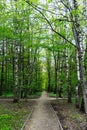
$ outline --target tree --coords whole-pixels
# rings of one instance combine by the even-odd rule
[[[40,13],[47,22],[51,28],[52,30],[53,31],[61,37],[67,42],[71,44],[77,48],[78,53],[79,57],[78,56],[79,61],[80,75],[80,79],[81,81],[83,94],[84,100],[85,109],[86,115],[87,117],[87,106],[86,91],[86,83],[85,85],[86,81],[85,73],[84,64],[84,58],[83,53],[84,53],[82,41],[83,39],[83,33],[82,35],[83,31],[81,29],[81,25],[79,21],[80,21],[79,10],[78,2],[77,0],[73,0],[73,1],[71,4],[70,1],[65,1],[63,2],[62,0],[60,1],[64,8],[65,7],[68,11],[68,12],[65,16],[65,19],[59,18],[55,20],[53,18],[54,24],[56,20],[61,21],[66,21],[71,23],[70,26],[72,30],[72,32],[74,36],[75,44],[74,44],[69,40],[66,38],[64,33],[62,34],[60,30],[60,32],[55,29],[54,28],[52,23],[51,25],[51,21],[45,16],[48,14],[44,14],[43,10],[45,9],[42,9],[35,4],[34,4],[31,2],[27,1],[28,4],[30,5]],[[60,17],[61,15],[61,10],[59,11],[60,13]],[[69,13],[69,17],[67,17],[67,14]]]

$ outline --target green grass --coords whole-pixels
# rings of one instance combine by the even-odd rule
[[[27,97],[31,99],[32,98],[39,98],[41,96],[42,92],[38,92],[28,95],[29,96]],[[7,98],[13,97],[13,93],[11,93],[5,94],[5,92],[2,96],[2,97]]]
[[[33,94],[31,94],[27,97],[29,98],[39,98],[41,96],[42,92],[37,92]]]
[[[13,93],[6,93],[8,94],[5,93],[1,96],[4,97],[8,98],[9,97],[13,97]]]
[[[18,104],[13,104],[12,102],[8,103],[10,102],[1,102],[0,105],[0,130],[20,130],[29,113],[31,112],[31,106],[30,108],[28,101],[27,103],[23,102],[18,103],[20,104],[16,103]]]
[[[51,97],[56,97],[56,94],[52,93],[48,93],[48,96]]]

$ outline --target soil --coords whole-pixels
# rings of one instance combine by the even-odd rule
[[[52,106],[56,113],[61,123],[64,130],[86,130],[86,118],[84,113],[82,113],[77,109],[76,109],[74,104],[70,104],[66,102],[68,101],[63,99],[59,99],[57,100],[51,101]]]

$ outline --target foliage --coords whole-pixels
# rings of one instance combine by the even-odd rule
[[[20,102],[20,104],[13,104],[10,102],[11,103],[7,102],[7,103],[2,102],[0,106],[0,129],[2,130],[19,129],[17,130],[21,129],[22,126],[24,122],[25,119],[26,121],[26,118],[30,112],[32,110],[30,109],[32,108],[28,108],[29,107],[29,104],[28,103]],[[28,110],[27,111],[27,107],[28,109]]]
[[[48,93],[48,96],[51,97],[56,97],[56,94],[52,93]]]

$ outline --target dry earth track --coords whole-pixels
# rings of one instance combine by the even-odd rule
[[[57,116],[55,116],[54,111],[51,109],[50,104],[50,99],[51,98],[47,97],[47,93],[45,92],[43,92],[41,97],[40,98],[36,100],[36,104],[38,105],[35,105],[34,111],[30,119],[30,121],[29,119],[26,125],[24,130],[60,130],[60,128]]]

